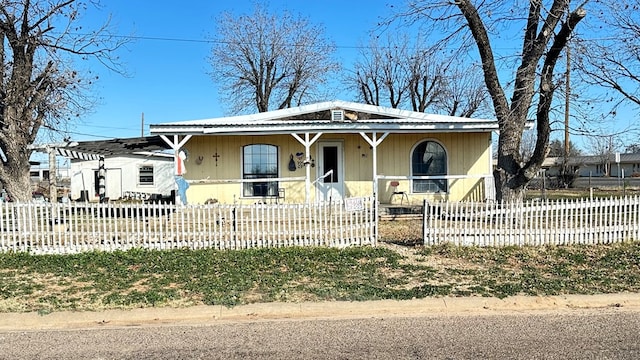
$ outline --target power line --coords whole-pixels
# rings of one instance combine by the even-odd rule
[[[96,138],[111,139],[115,137],[113,136],[109,136],[92,134],[80,132],[72,131],[65,131],[59,130],[58,132],[66,134],[94,137]],[[128,129],[126,130],[130,130],[132,129]],[[118,128],[113,128],[116,129]]]
[[[131,40],[148,40],[153,41],[176,42],[194,43],[213,44],[223,44],[232,43],[228,41],[209,39],[192,39],[188,38],[168,37],[145,36],[127,35],[105,35],[107,34],[98,36],[111,37],[120,39]],[[342,45],[335,45],[336,48],[347,49],[363,49],[370,48],[370,46]],[[85,34],[77,33],[76,35],[85,36],[90,36],[88,35],[96,36],[93,34]],[[306,46],[304,45],[289,44],[289,46]]]

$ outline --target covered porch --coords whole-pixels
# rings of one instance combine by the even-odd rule
[[[177,160],[181,150],[189,154],[184,166],[188,171],[182,176],[189,185],[188,200],[197,204],[209,201],[229,202],[266,202],[305,203],[338,200],[350,197],[373,197],[381,204],[420,204],[425,199],[437,201],[462,200],[470,196],[475,200],[484,200],[489,195],[485,185],[491,176],[491,132],[497,128],[495,120],[461,118],[420,113],[340,101],[334,101],[257,114],[151,125],[151,133],[160,136],[174,152]]]

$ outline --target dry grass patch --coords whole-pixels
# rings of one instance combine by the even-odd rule
[[[300,247],[225,251],[212,250],[136,250],[108,253],[97,252],[73,255],[0,254],[0,311],[38,311],[43,313],[62,310],[93,310],[161,306],[181,307],[201,304],[233,306],[239,304],[280,301],[287,302],[347,300],[352,301],[391,299],[397,300],[438,296],[487,296],[581,294],[640,291],[640,243],[629,243],[593,246],[524,247],[484,248],[472,247],[401,245],[415,240],[415,233],[406,241],[398,240],[380,243],[378,247],[353,247],[341,249],[316,247],[304,248]],[[409,222],[384,223],[386,238],[393,237],[397,230],[404,235],[417,229]]]

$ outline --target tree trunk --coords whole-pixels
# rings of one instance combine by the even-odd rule
[[[485,84],[492,100],[500,132],[498,144],[497,165],[494,174],[497,200],[508,202],[523,202],[525,186],[535,176],[548,152],[550,128],[549,114],[554,92],[553,76],[556,63],[569,38],[575,27],[587,14],[580,5],[574,12],[569,12],[565,22],[560,21],[569,9],[569,0],[553,0],[543,12],[543,1],[530,1],[522,49],[521,62],[517,70],[513,85],[513,94],[509,102],[501,85],[488,31],[475,5],[469,0],[459,0],[454,2],[465,18],[476,43],[482,61]],[[539,76],[539,100],[536,113],[537,133],[536,145],[530,158],[525,162],[520,155],[520,145],[535,91],[534,87]],[[540,61],[543,61],[541,74],[538,71]],[[553,31],[561,23],[558,33]]]
[[[496,198],[498,201],[511,202],[520,202],[524,201],[526,183],[521,183],[516,180],[517,177],[504,171],[503,169],[497,168],[494,172],[495,185],[496,189]],[[514,187],[509,187],[512,185],[519,184]]]
[[[28,160],[29,156],[21,156],[21,158],[26,158],[26,160],[22,159],[12,159],[11,161],[4,163],[2,182],[7,193],[12,201],[21,202],[31,201],[32,195],[32,187],[30,179],[29,162]]]
[[[0,179],[7,193],[12,201],[24,202],[32,200],[32,187],[30,177],[30,164],[29,159],[33,151],[25,148],[32,143],[30,138],[25,140],[26,135],[16,136],[23,133],[17,130],[22,123],[16,121],[10,124],[8,133],[17,134],[7,139],[3,135],[2,140],[3,150],[7,159],[2,164],[0,171]],[[18,118],[18,113],[13,106],[6,106],[2,115],[4,119],[9,119]]]

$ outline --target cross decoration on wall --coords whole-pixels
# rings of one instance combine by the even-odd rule
[[[213,155],[212,156],[215,160],[215,165],[217,168],[218,164],[218,159],[221,155],[217,153],[217,150],[216,153]]]

